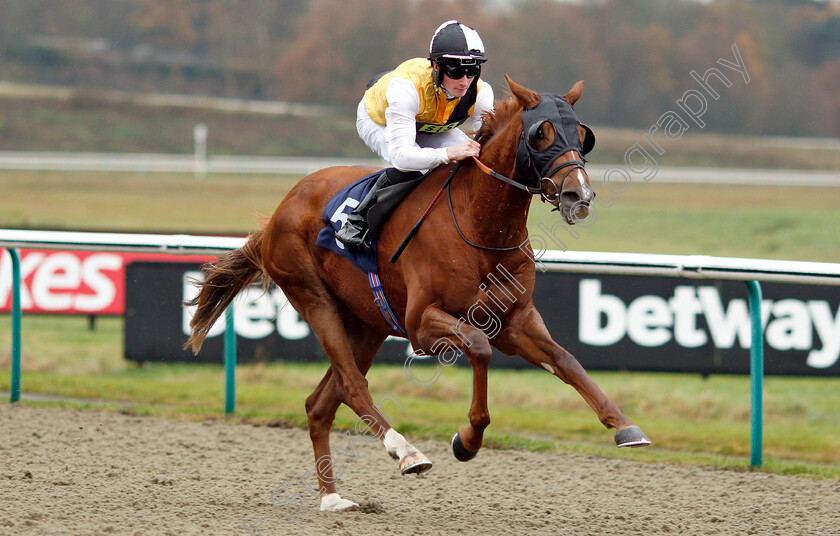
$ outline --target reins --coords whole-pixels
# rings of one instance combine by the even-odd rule
[[[469,245],[480,250],[493,251],[511,251],[519,249],[529,241],[529,237],[526,232],[526,238],[522,243],[516,246],[502,247],[493,247],[476,244],[470,241],[462,232],[457,222],[451,198],[451,185],[447,185],[447,198],[453,223],[460,237]],[[484,164],[476,157],[472,157],[481,171],[495,178],[524,190],[529,193],[531,193],[527,188],[496,172]]]
[[[553,201],[553,199],[549,199],[541,189],[536,191],[526,186],[500,174],[480,161],[477,157],[472,157],[478,167],[487,175],[523,190],[531,194],[540,193],[542,201]],[[541,180],[548,180],[552,182],[551,176],[566,167],[570,168],[564,173],[559,186],[555,185],[556,192],[560,192],[567,177],[576,169],[586,170],[585,169],[583,160],[572,160],[562,163],[549,170]]]
[[[448,202],[453,223],[461,238],[469,245],[478,249],[490,251],[510,251],[521,248],[530,240],[526,233],[526,239],[520,244],[516,246],[502,247],[496,247],[484,246],[471,242],[463,233],[458,224],[451,199],[451,191],[450,184],[446,184]],[[564,168],[569,168],[563,175],[559,186],[555,185],[555,195],[559,195],[562,190],[563,184],[570,173],[576,169],[584,169],[584,161],[580,160],[571,160],[560,164],[551,169],[542,180],[547,180],[553,183],[551,176]],[[515,181],[497,172],[479,160],[478,157],[473,156],[472,159],[480,170],[491,177],[516,187],[532,195],[536,193],[526,186]],[[544,192],[540,189],[541,201],[553,201],[553,199],[548,199]],[[554,210],[560,210],[556,206]]]
[[[480,161],[477,157],[473,156],[472,158],[480,170],[486,174],[501,181],[516,187],[532,194],[534,193],[528,187],[500,174]]]
[[[451,200],[451,182],[457,172],[465,160],[461,160],[454,166],[446,180],[431,202],[424,213],[403,240],[400,245],[390,258],[388,262],[395,263],[419,229],[428,214],[437,201],[445,189],[447,192],[447,197],[451,215],[455,227],[460,236],[467,244],[478,249],[492,251],[511,251],[522,247],[530,239],[526,236],[525,242],[517,246],[505,247],[499,248],[484,246],[471,242],[462,232],[456,220]],[[497,179],[521,189],[529,193],[534,194],[528,188],[496,172],[484,164],[476,157],[472,157],[475,162],[481,171]],[[480,139],[480,130],[475,139]]]
[[[445,189],[448,191],[449,186],[454,176],[464,161],[462,160],[456,163],[446,180],[426,210],[403,240],[399,247],[397,249],[392,255],[389,260],[390,263],[394,263],[397,261],[401,254],[418,231],[426,217],[444,190]],[[479,135],[475,137],[478,139]]]
[[[452,180],[464,161],[463,160],[456,163],[446,180],[424,213],[388,261],[394,264],[419,229],[428,214],[439,198],[443,191],[447,190],[447,199],[453,223],[459,235],[465,243],[477,249],[489,251],[511,251],[519,249],[529,241],[528,235],[520,245],[504,247],[493,247],[480,245],[469,240],[463,233],[457,221],[451,199],[451,184]],[[472,158],[478,168],[487,175],[531,194],[541,193],[541,200],[551,202],[544,193],[540,191],[535,192],[526,186],[515,181],[497,172],[482,162],[476,156]],[[542,179],[552,181],[550,176],[566,167],[570,168],[564,174],[559,186],[555,186],[556,196],[560,192],[567,177],[575,169],[584,169],[584,162],[580,160],[571,160],[560,164],[551,169],[547,176]]]

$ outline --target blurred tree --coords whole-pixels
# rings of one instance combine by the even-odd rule
[[[817,19],[806,23],[802,27],[795,30],[792,40],[794,51],[807,66],[818,66],[827,61],[840,58],[840,14],[821,14]]]
[[[313,0],[308,12],[296,22],[296,39],[284,50],[277,63],[276,72],[284,94],[287,98],[309,102],[331,101],[338,104],[356,104],[368,82],[377,73],[393,68],[402,61],[414,57],[425,57],[428,53],[428,43],[436,27],[445,20],[458,19],[473,26],[479,25],[474,16],[478,11],[474,0],[451,4],[439,2],[394,2],[390,0],[358,0],[351,6],[341,0]]]
[[[137,28],[153,37],[156,42],[175,48],[188,49],[198,41],[199,33],[193,18],[195,10],[201,7],[199,3],[186,0],[134,0],[135,7],[132,19]]]
[[[823,116],[823,121],[825,125],[824,131],[826,135],[838,137],[840,134],[840,58],[827,61],[820,67],[817,73],[817,82],[824,90],[827,97],[829,114]]]
[[[731,45],[736,44],[750,75],[750,84],[734,83],[706,113],[707,130],[752,133],[794,133],[840,136],[840,7],[837,3],[787,0],[721,0],[710,2],[683,0],[603,0],[573,3],[550,0],[516,0],[493,2],[436,0],[115,0],[0,0],[0,77],[4,80],[219,95],[353,106],[370,78],[410,57],[425,56],[432,31],[444,20],[457,19],[477,28],[491,57],[482,74],[502,98],[505,94],[503,74],[539,91],[565,92],[577,79],[587,80],[580,111],[590,121],[645,129],[695,84],[689,72],[705,73],[719,58],[732,59]]]

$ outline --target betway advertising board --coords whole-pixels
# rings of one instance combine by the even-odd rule
[[[534,299],[554,339],[577,357],[586,369],[723,373],[749,373],[749,353],[751,328],[746,286],[739,281],[704,281],[658,277],[546,273],[538,273]],[[192,310],[179,306],[198,291],[187,279],[203,277],[196,266],[133,262],[127,267],[125,357],[138,361],[222,361],[222,320],[215,325],[199,357],[181,349],[188,336]],[[765,283],[763,288],[762,317],[765,328],[765,373],[784,375],[840,375],[840,291],[839,287]],[[266,293],[255,287],[241,293],[234,308],[238,359],[243,362],[284,359],[323,360],[327,359],[308,325],[302,321],[278,288]],[[378,362],[405,364],[411,351],[405,340],[388,340],[380,352]],[[497,354],[493,366],[531,367],[526,361]],[[457,363],[468,366],[464,355]]]

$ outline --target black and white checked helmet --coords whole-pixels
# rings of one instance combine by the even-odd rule
[[[435,32],[430,43],[429,60],[436,61],[441,59],[454,60],[464,65],[472,65],[486,62],[487,58],[482,40],[474,29],[453,19],[440,25]]]

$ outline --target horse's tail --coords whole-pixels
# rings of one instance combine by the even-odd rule
[[[258,281],[266,288],[271,283],[264,271],[261,252],[265,229],[265,224],[259,230],[250,235],[245,245],[221,257],[218,261],[205,264],[202,268],[206,277],[203,283],[196,280],[192,282],[201,289],[196,297],[184,303],[185,306],[197,307],[190,322],[191,334],[184,347],[198,353],[211,328],[240,291]]]

